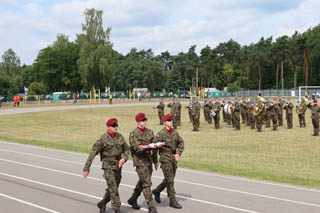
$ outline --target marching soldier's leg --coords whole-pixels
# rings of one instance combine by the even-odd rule
[[[165,178],[164,178],[162,182],[155,188],[157,189],[152,190],[152,192],[155,196],[155,199],[157,203],[161,203],[160,194],[167,186],[167,182]]]
[[[293,116],[291,113],[289,116],[289,128],[292,129],[293,127]]]
[[[247,126],[250,126],[250,123],[249,114],[250,113],[246,112],[246,122]]]
[[[142,167],[137,167],[137,171],[140,181],[141,179],[142,185],[143,190],[142,190],[148,206],[150,210],[150,208],[155,208],[153,201],[151,189],[152,182],[151,181],[152,171],[152,167],[150,166],[140,166]]]
[[[140,195],[141,195],[142,189],[142,182],[139,177],[139,179],[134,189],[134,192],[133,193],[127,202],[132,206],[132,208],[137,210],[141,208],[140,207],[137,203],[137,200]]]
[[[306,127],[305,115],[303,113],[302,116],[303,126]]]
[[[116,174],[118,172],[116,172],[111,169],[104,170],[105,174],[104,174],[106,178],[108,186],[109,196],[111,200],[112,204],[112,208],[113,208],[115,212],[120,212],[120,208],[121,204],[120,197],[118,191],[118,187],[120,183],[121,177],[121,171],[120,169],[120,173]]]
[[[181,115],[179,112],[176,116],[177,122],[177,126],[181,126]]]

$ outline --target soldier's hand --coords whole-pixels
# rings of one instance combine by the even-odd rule
[[[85,180],[89,174],[89,172],[83,172],[83,176]]]
[[[119,168],[120,168],[124,165],[125,161],[125,159],[121,158],[123,159],[119,160]]]
[[[155,170],[159,169],[158,168],[159,164],[157,163],[154,164]]]
[[[179,154],[175,154],[175,160],[178,161],[179,161],[180,155]]]

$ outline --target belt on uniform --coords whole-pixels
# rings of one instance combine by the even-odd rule
[[[164,150],[166,151],[162,151],[159,153],[168,154],[176,154],[176,151],[168,151]]]
[[[120,160],[120,156],[105,156],[104,159],[107,160]]]

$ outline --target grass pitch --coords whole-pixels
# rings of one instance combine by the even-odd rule
[[[241,131],[236,131],[221,121],[221,129],[214,129],[213,124],[209,125],[204,121],[203,112],[201,112],[201,122],[199,132],[192,132],[192,127],[186,110],[182,108],[182,126],[177,128],[185,143],[185,151],[178,166],[182,167],[225,174],[278,182],[320,188],[320,137],[314,137],[310,136],[313,132],[310,115],[310,109],[306,114],[307,128],[298,127],[298,116],[294,112],[294,129],[287,129],[284,113],[284,127],[278,127],[278,131],[272,131],[272,128],[263,128],[262,134],[245,126],[241,125]],[[96,139],[106,130],[105,121],[113,116],[119,119],[119,131],[128,142],[129,133],[137,126],[134,118],[137,113],[142,112],[146,113],[148,118],[148,127],[156,133],[164,126],[160,126],[157,111],[150,106],[136,106],[134,107],[117,107],[93,109],[66,110],[62,111],[42,112],[3,116],[0,117],[0,139],[10,141],[88,153]],[[165,108],[167,114],[169,109]]]

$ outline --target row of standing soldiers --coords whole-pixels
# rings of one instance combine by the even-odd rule
[[[206,99],[202,107],[203,109],[205,121],[211,124],[213,121],[216,129],[220,128],[220,112],[222,111],[223,122],[227,122],[227,125],[232,125],[236,130],[240,130],[240,120],[242,120],[242,124],[249,126],[253,129],[257,129],[258,133],[262,131],[262,125],[265,125],[266,128],[270,128],[272,123],[273,130],[277,130],[277,126],[283,126],[283,110],[285,112],[288,130],[293,128],[293,116],[294,106],[289,98],[287,100],[283,100],[281,96],[277,98],[270,99],[259,96],[256,99],[250,98],[248,100],[244,99],[241,101],[236,97],[232,103],[231,99],[227,98],[220,102],[216,99],[214,103],[211,99]],[[301,104],[299,100],[296,108],[296,112],[298,115],[300,128],[306,127],[305,114],[308,108],[311,110],[311,116],[314,129],[313,135],[318,136],[319,134],[319,107],[315,98],[314,104],[309,103],[306,98],[302,98]],[[188,111],[190,120],[193,124],[193,131],[198,131],[200,124],[200,116],[201,106],[198,101],[198,97],[195,97],[186,108]],[[175,119],[174,127],[181,125],[181,105],[179,101],[174,100],[167,106],[171,108],[171,113]],[[159,119],[164,113],[164,108],[165,104],[161,101],[157,107],[159,110]]]

